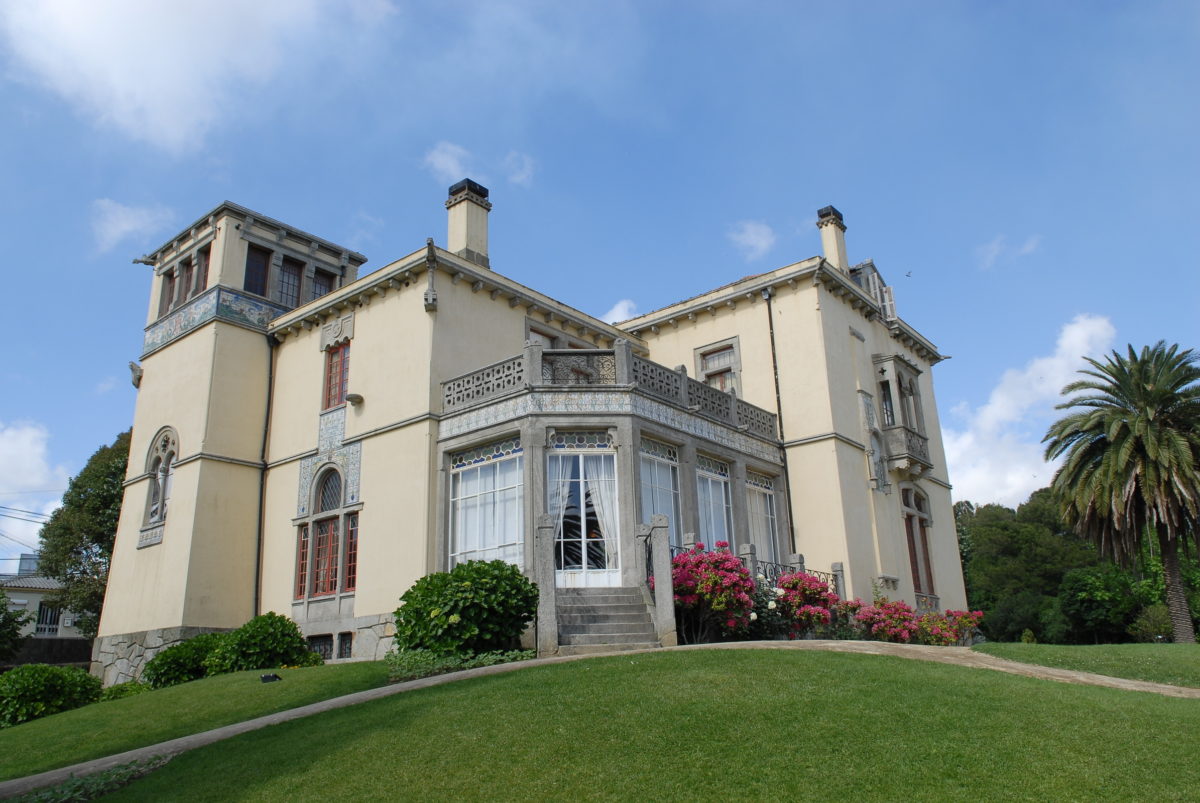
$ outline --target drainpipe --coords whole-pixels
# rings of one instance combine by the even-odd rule
[[[762,290],[762,296],[766,303],[768,318],[770,346],[775,394],[776,398],[778,432],[781,443],[785,442],[783,416],[775,333],[773,319],[773,311],[772,300],[774,293],[774,288],[768,287]],[[792,500],[786,447],[782,447],[781,451],[782,457],[782,468],[785,488],[787,493],[787,527],[790,537],[791,550],[794,554],[797,550],[791,504]]]
[[[267,468],[267,455],[272,416],[274,372],[276,353],[276,342],[271,334],[266,334],[268,349],[268,367],[266,408],[264,417],[263,432],[260,454],[260,469],[258,503],[258,517],[256,539],[256,552],[253,607],[252,616],[258,616],[261,611],[261,595],[265,524],[265,480]]]

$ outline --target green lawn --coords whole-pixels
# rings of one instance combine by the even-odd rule
[[[117,800],[493,800],[727,800],[736,799],[931,800],[1000,800],[1193,799],[1200,786],[1200,702],[1040,680],[981,670],[880,656],[784,650],[662,652],[549,665],[427,688],[253,732],[183,755],[116,794]]]
[[[0,780],[6,780],[129,750],[385,684],[388,670],[383,662],[363,662],[284,670],[260,670],[219,676],[150,692],[125,699],[103,702],[0,730]],[[284,679],[279,682],[263,684],[259,676],[267,671],[276,672]]]
[[[978,651],[1001,658],[1038,665],[1090,672],[1115,677],[1200,688],[1200,644],[1131,644],[1070,646],[1016,643],[985,643],[972,648]]]

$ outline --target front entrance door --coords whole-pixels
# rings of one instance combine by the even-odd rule
[[[552,454],[548,456],[547,491],[547,504],[550,514],[557,522],[555,548],[556,585],[560,587],[596,587],[620,585],[618,533],[619,512],[615,471],[615,455],[610,452],[589,454]]]

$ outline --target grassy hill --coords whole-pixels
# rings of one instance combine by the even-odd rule
[[[124,800],[302,800],[323,798],[428,800],[627,799],[683,800],[821,798],[840,800],[1192,799],[1200,784],[1200,702],[1044,681],[981,670],[877,656],[778,650],[664,652],[549,665],[423,689],[257,731],[183,755],[114,796]]]

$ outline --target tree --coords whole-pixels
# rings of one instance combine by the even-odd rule
[[[10,601],[5,592],[0,588],[0,662],[6,661],[17,653],[27,637],[22,635],[21,631],[25,624],[32,618],[30,614],[24,611],[10,610]]]
[[[130,435],[128,431],[118,436],[111,445],[102,447],[91,456],[82,471],[69,482],[61,504],[41,530],[39,572],[60,581],[64,587],[50,598],[51,603],[76,614],[76,625],[87,638],[95,637],[105,593],[108,572],[123,494],[123,484],[128,458]]]
[[[1200,510],[1200,370],[1195,353],[1159,342],[1138,352],[1130,345],[1125,356],[1114,350],[1103,363],[1086,357],[1091,368],[1079,371],[1087,377],[1065,386],[1063,395],[1083,393],[1056,406],[1071,412],[1050,426],[1045,438],[1047,459],[1066,458],[1051,482],[1065,520],[1081,534],[1093,539],[1101,551],[1123,565],[1130,565],[1138,554],[1143,540],[1150,532],[1157,536],[1175,642],[1195,642],[1195,634],[1180,570],[1179,549],[1182,540],[1195,537]]]

